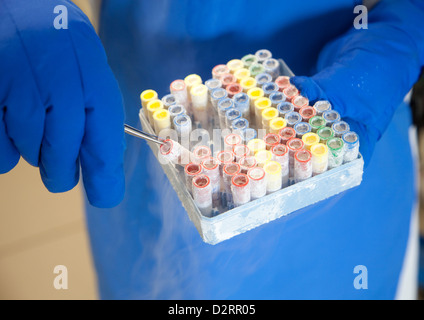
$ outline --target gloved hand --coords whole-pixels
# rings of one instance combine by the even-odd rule
[[[92,205],[99,207],[111,207],[116,205],[122,200],[124,192],[123,154],[125,146],[123,124],[124,115],[122,98],[116,81],[108,65],[105,53],[101,43],[88,19],[71,1],[60,0],[29,1],[25,0],[0,0],[0,173],[8,172],[16,165],[21,155],[30,164],[39,168],[42,180],[50,192],[64,192],[73,188],[79,182],[79,168],[81,164],[84,184],[88,199]],[[53,12],[57,5],[64,5],[68,12],[68,29],[55,29],[54,20],[59,14]]]
[[[293,77],[291,81],[312,103],[318,100],[329,100],[332,104],[334,109],[340,112],[342,118],[350,124],[352,130],[357,132],[360,137],[360,151],[364,157],[365,165],[369,162],[375,144],[380,138],[390,122],[396,108],[418,79],[424,63],[424,1],[416,0],[383,0],[369,12],[368,29],[357,30],[353,28],[340,38],[327,45],[320,55],[317,67],[319,72],[311,77]]]

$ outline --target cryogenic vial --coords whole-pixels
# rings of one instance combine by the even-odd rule
[[[240,159],[250,155],[250,151],[248,147],[246,145],[240,144],[233,147],[233,153],[235,157],[235,161],[238,163]]]
[[[244,93],[246,93],[251,89],[256,87],[257,85],[256,79],[252,77],[246,77],[240,81],[240,86],[241,86]]]
[[[308,150],[310,150],[310,147],[315,144],[320,142],[320,138],[317,133],[310,132],[308,133],[303,135],[302,140],[304,144],[304,148]]]
[[[236,71],[244,67],[244,64],[242,60],[238,59],[233,59],[227,62],[227,66],[230,71],[230,73],[234,74],[235,72]]]
[[[275,161],[268,161],[264,166],[264,170],[266,174],[267,186],[267,194],[269,194],[279,190],[282,188],[282,172],[280,163],[279,163]]]
[[[187,188],[190,193],[191,195],[192,193],[192,181],[193,177],[194,177],[201,174],[202,172],[202,168],[201,164],[195,163],[189,163],[185,166],[184,171],[184,173],[186,185]]]
[[[305,97],[299,95],[291,99],[293,100],[292,102],[294,106],[294,111],[295,111],[299,112],[301,108],[305,107],[309,105],[309,100]]]
[[[212,188],[209,177],[203,174],[195,176],[192,180],[192,192],[194,201],[196,205],[199,209],[202,215],[206,217],[212,217]]]
[[[268,133],[263,139],[266,145],[266,150],[271,150],[271,148],[281,143],[281,138],[278,134],[272,133]]]
[[[191,87],[190,94],[192,103],[192,107],[194,118],[197,121],[201,124],[202,128],[208,129],[209,120],[208,117],[208,90],[206,86],[202,84],[196,84]]]
[[[213,89],[210,95],[210,98],[212,105],[215,109],[216,111],[218,108],[218,103],[223,99],[227,98],[227,92],[225,89],[221,88],[215,88],[217,89]]]
[[[250,187],[250,183],[249,179],[247,175],[242,173],[237,173],[239,174],[234,175],[231,180],[232,184],[231,187],[233,202],[235,207],[240,206],[247,203],[251,200]]]
[[[278,87],[280,92],[283,92],[283,90],[291,85],[290,81],[290,77],[286,76],[279,76],[275,81]]]
[[[272,160],[272,155],[271,151],[267,150],[261,150],[257,152],[256,151],[255,156],[257,166],[264,167],[264,166],[267,162]]]
[[[223,98],[225,99],[221,99],[218,103],[218,110],[219,122],[222,130],[226,128],[226,122],[225,120],[226,112],[232,108],[234,108],[234,104],[232,99],[228,98]]]
[[[265,49],[261,49],[257,51],[256,50],[255,56],[257,57],[257,61],[260,63],[261,63],[268,59],[272,58],[272,54],[269,50]]]
[[[277,162],[280,163],[282,172],[282,186],[284,187],[288,186],[289,178],[289,154],[287,145],[279,144],[277,145],[272,147],[271,151],[272,153],[272,160]]]
[[[272,107],[270,107],[262,110],[260,119],[261,117],[262,128],[266,130],[266,132],[269,132],[270,128],[270,121],[273,119],[277,118],[279,114],[277,109]]]
[[[262,64],[263,64],[265,72],[269,73],[272,77],[274,81],[279,75],[279,70],[280,66],[279,61],[273,58],[269,58],[269,59],[264,60]]]
[[[315,133],[316,133],[318,129],[325,126],[325,121],[323,117],[319,116],[315,116],[310,119],[309,118],[309,123],[311,126],[311,131]]]
[[[312,174],[315,175],[325,172],[328,168],[328,148],[325,144],[319,143],[312,146],[310,152],[311,150],[312,158]]]
[[[201,164],[202,168],[204,174],[208,176],[210,180],[212,190],[212,194],[213,206],[215,208],[219,207],[221,198],[220,195],[220,176],[219,163],[217,159],[213,157],[209,157],[209,158],[204,159]]]
[[[266,150],[266,146],[265,142],[261,139],[256,138],[251,140],[250,140],[247,145],[250,151],[250,155],[254,156],[258,151],[262,150]]]
[[[270,93],[269,97],[270,101],[271,99],[272,107],[277,108],[280,103],[285,102],[286,98],[282,92],[278,91],[274,91]]]
[[[220,80],[218,79],[213,79],[213,78],[206,81],[205,84],[208,89],[209,97],[210,101],[212,101],[211,96],[213,90],[222,87],[222,84]]]
[[[352,161],[358,158],[359,150],[359,139],[358,135],[354,132],[353,131],[349,131],[342,136],[342,139],[345,145],[344,162],[345,163]]]
[[[248,120],[250,120],[250,103],[249,98],[247,94],[243,92],[236,94],[233,98],[235,108],[236,108],[241,111],[242,115],[242,118],[244,118]]]
[[[176,99],[175,95],[171,94],[167,94],[161,99],[163,103],[165,109],[167,109],[172,105],[176,104],[177,103],[177,99]]]
[[[250,103],[250,111],[251,119],[250,117],[251,122],[253,120],[252,116],[252,114],[254,118],[255,112],[255,104],[256,100],[264,96],[264,93],[262,89],[254,87],[248,90],[247,93],[249,97]]]
[[[269,82],[262,85],[262,90],[264,91],[264,95],[265,97],[269,97],[270,94],[274,92],[278,92],[278,86],[273,82]]]
[[[258,87],[262,87],[264,83],[272,82],[272,76],[270,74],[266,73],[260,73],[262,74],[258,74],[255,78],[256,82]]]
[[[220,79],[220,78],[222,75],[230,73],[230,71],[227,65],[223,64],[218,64],[220,65],[216,65],[212,70],[212,75],[213,79]]]
[[[243,132],[242,130],[242,135],[241,133],[242,139],[244,144],[248,143],[249,141],[257,138],[257,131],[255,129],[251,128],[246,128]]]
[[[147,116],[148,120],[152,127],[154,127],[153,113],[158,110],[160,109],[164,109],[162,101],[161,101],[157,99],[156,100],[152,100],[147,103],[146,107],[146,111],[148,111],[144,114]]]
[[[242,86],[238,83],[231,83],[226,86],[226,90],[229,98],[233,98],[234,96],[235,95],[242,92],[243,90]]]
[[[182,114],[177,116],[176,116],[173,121],[173,126],[175,130],[176,130],[179,137],[184,137],[188,138],[192,130],[192,125],[191,118],[186,114]]]
[[[159,158],[161,163],[171,163],[175,165],[180,163],[180,157],[182,154],[182,146],[177,142],[170,139],[166,139],[159,149]]]
[[[232,124],[234,120],[240,119],[242,114],[241,111],[235,108],[232,108],[226,111],[225,119],[226,127],[227,128],[232,129]]]
[[[294,156],[296,152],[304,147],[304,141],[298,138],[291,138],[287,143],[286,145],[288,149],[289,155],[289,173],[290,177],[294,176]]]
[[[196,147],[195,147],[192,152],[192,162],[196,163],[200,163],[205,159],[210,157],[211,155],[211,149],[207,146],[201,145]]]
[[[327,140],[333,137],[334,135],[334,134],[333,130],[329,127],[326,127],[326,126],[317,130],[317,133],[319,137],[320,141],[320,143],[326,144]]]
[[[178,104],[174,104],[170,106],[169,106],[168,110],[171,118],[171,121],[173,121],[175,117],[182,114],[186,114],[186,111],[183,105]]]
[[[256,77],[257,75],[262,73],[265,72],[263,65],[259,63],[252,63],[250,67],[249,66],[249,71],[251,75],[251,77]]]
[[[170,93],[174,95],[176,99],[176,103],[183,105],[186,109],[188,106],[188,94],[184,80],[179,79],[174,81],[170,84]]]
[[[241,136],[235,133],[234,133],[227,135],[224,140],[224,150],[228,150],[232,151],[233,150],[235,146],[242,144],[242,140]]]
[[[277,109],[278,110],[281,117],[285,118],[286,114],[287,114],[294,111],[294,105],[291,103],[286,101],[284,102],[280,102],[282,103],[278,104]]]
[[[258,129],[261,127],[262,121],[262,111],[267,108],[269,108],[271,107],[271,103],[270,99],[265,97],[261,97],[256,100],[254,104],[255,104],[255,117],[256,125]]]
[[[333,123],[331,127],[334,133],[334,136],[337,137],[341,138],[343,135],[345,133],[349,131],[350,131],[350,127],[348,123],[344,121],[338,121],[334,123]]]
[[[154,112],[153,115],[154,126],[154,130],[157,135],[159,135],[162,130],[169,129],[171,128],[171,120],[169,112],[167,109],[159,109]]]
[[[242,173],[246,173],[250,170],[249,169],[253,168],[257,166],[256,158],[253,156],[247,155],[239,160],[238,163],[240,166],[241,171]]]
[[[326,126],[327,126],[331,127],[333,123],[340,121],[340,115],[337,111],[333,110],[328,110],[324,112],[323,112],[322,116],[325,120],[326,122]]]
[[[238,133],[241,137],[243,135],[243,131],[248,128],[249,128],[249,124],[248,120],[243,118],[240,118],[233,121],[232,120],[231,127],[234,132],[234,133]]]
[[[294,127],[294,129],[296,133],[296,137],[300,139],[302,138],[304,134],[311,132],[311,127],[309,123],[303,122],[298,122]]]
[[[331,169],[339,166],[343,164],[344,152],[344,144],[342,139],[340,138],[334,137],[336,138],[332,138],[327,141],[327,146],[329,150],[328,159],[328,169]]]
[[[295,159],[294,168],[294,177],[295,183],[297,183],[305,180],[311,177],[312,175],[312,155],[310,151],[308,150],[303,149],[296,151],[294,158]]]
[[[286,127],[286,122],[284,118],[280,117],[278,117],[271,119],[269,122],[269,132],[272,133],[278,134],[280,131],[282,129]]]
[[[283,144],[287,144],[287,143],[290,139],[295,137],[296,135],[294,128],[289,127],[285,127],[279,131],[279,134],[281,138],[281,143]]]
[[[316,102],[313,107],[316,111],[316,113],[318,116],[322,116],[322,114],[326,111],[328,111],[332,109],[332,107],[329,101],[323,100]]]
[[[302,118],[298,112],[293,111],[293,112],[288,113],[285,115],[285,119],[288,127],[293,127],[298,123],[302,121]]]
[[[312,117],[316,116],[316,111],[313,107],[307,106],[303,106],[299,111],[300,116],[301,114],[302,120],[302,121],[306,122],[310,122],[309,121]]]
[[[261,167],[253,167],[248,170],[247,174],[249,178],[250,182],[250,192],[251,200],[255,200],[261,198],[265,196],[267,192],[267,183],[265,170]]]
[[[228,85],[236,82],[236,79],[234,75],[230,73],[226,74],[224,74],[219,78],[221,81],[223,89],[224,87],[225,89]]]
[[[256,63],[258,59],[257,58],[255,55],[251,54],[247,54],[241,59],[243,63],[245,68],[249,68],[250,67],[252,63]]]
[[[225,151],[220,151],[216,156],[217,161],[218,159],[220,169],[220,173],[222,176],[223,168],[226,164],[234,163],[233,162],[235,159],[234,153],[232,151],[228,150],[223,150]]]
[[[147,106],[148,102],[159,99],[158,98],[158,95],[156,91],[150,89],[146,89],[148,90],[144,90],[140,95],[140,98],[143,109],[145,109]]]
[[[292,102],[293,104],[293,100],[299,95],[299,91],[298,90],[295,86],[291,85],[289,86],[283,90],[284,95],[285,94],[287,101]],[[295,109],[296,111],[296,107],[295,105]]]
[[[250,77],[250,71],[246,68],[244,67],[239,69],[234,72],[234,75],[238,84],[241,80],[245,78]]]
[[[233,204],[234,205],[232,197],[231,184],[231,180],[233,176],[239,173],[240,173],[240,165],[235,163],[230,163],[223,166],[223,177],[224,189],[225,197],[227,208],[232,208]]]

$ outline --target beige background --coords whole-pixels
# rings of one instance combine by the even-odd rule
[[[30,166],[25,161],[21,160],[17,167],[9,173],[0,176],[0,284],[0,299],[97,299],[97,294],[94,271],[92,264],[83,211],[83,200],[80,185],[68,193],[60,194],[51,194],[43,186],[38,169]],[[52,284],[57,274],[53,273],[55,265],[65,265],[68,270],[68,290],[56,290]]]

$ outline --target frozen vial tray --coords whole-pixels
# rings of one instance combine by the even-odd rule
[[[361,184],[362,179],[364,162],[360,154],[358,159],[345,164],[303,181],[284,188],[278,191],[212,217],[206,217],[201,214],[186,186],[183,174],[172,164],[160,164],[193,223],[205,243],[216,244],[269,222],[294,212],[300,209],[326,199]],[[148,133],[155,134],[153,129],[144,115],[141,111],[139,115],[142,128]],[[280,58],[281,75],[294,76],[291,71]],[[157,144],[148,141],[149,146],[156,157],[158,157],[159,148]]]

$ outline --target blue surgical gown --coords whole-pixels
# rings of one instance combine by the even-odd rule
[[[397,110],[389,127],[377,145],[372,160],[367,167],[360,186],[218,244],[210,245],[203,242],[146,142],[128,136],[125,158],[126,194],[122,203],[114,209],[97,209],[87,204],[87,221],[101,299],[394,299],[406,248],[412,209],[416,198],[414,164],[409,139],[411,116],[408,105],[402,104]],[[105,0],[102,8],[100,34],[124,97],[127,123],[139,127],[140,93],[146,89],[154,89],[162,96],[168,93],[170,82],[195,72],[205,80],[211,78],[211,70],[214,66],[263,48],[269,49],[275,57],[283,58],[297,75],[312,75],[319,52],[326,43],[351,28],[354,17],[353,8],[359,2],[351,0],[296,1],[268,0],[199,1],[193,0],[157,0],[153,1]],[[356,266],[366,266],[368,288],[359,290],[354,285]]]

